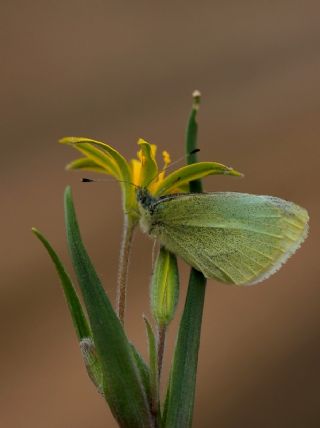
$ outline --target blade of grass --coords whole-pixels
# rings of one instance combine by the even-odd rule
[[[72,198],[71,190],[68,186],[65,193],[65,209],[67,236],[71,256],[89,318],[98,357],[101,364],[105,382],[104,393],[113,414],[121,427],[132,428],[153,427],[153,422],[147,399],[138,370],[136,366],[131,347],[119,319],[114,311],[82,242]]]
[[[193,414],[199,346],[206,285],[206,279],[201,273],[194,269],[191,269],[187,295],[183,313],[180,323],[178,335],[171,372],[164,412],[164,427],[168,428],[191,427]],[[200,100],[200,93],[193,94],[194,102],[187,129],[186,142],[186,146],[187,160],[189,164],[197,162],[196,151],[197,135],[198,128],[196,118]],[[202,185],[200,180],[190,182],[190,192],[198,193],[202,192]]]
[[[100,363],[96,355],[91,331],[87,319],[83,310],[79,299],[72,282],[63,265],[56,253],[46,238],[35,228],[31,228],[36,237],[42,242],[53,262],[60,278],[64,293],[77,335],[79,340],[81,353],[84,360],[87,371],[90,378],[97,388],[100,393],[103,393],[102,389],[103,381],[103,376]]]
[[[47,251],[55,266],[58,274],[60,278],[61,283],[68,306],[71,315],[78,339],[80,340],[91,337],[92,335],[90,328],[83,310],[77,294],[70,278],[58,256],[47,239],[43,236],[41,232],[35,228],[32,228],[32,231],[35,235],[41,242]]]

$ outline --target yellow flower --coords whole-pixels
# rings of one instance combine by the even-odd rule
[[[200,162],[180,168],[166,176],[166,171],[171,162],[169,153],[165,151],[162,152],[163,162],[163,167],[159,169],[156,159],[156,155],[157,147],[148,143],[142,139],[138,140],[139,150],[137,154],[137,158],[128,162],[120,153],[110,146],[105,143],[86,138],[78,137],[66,137],[60,140],[60,143],[70,145],[80,151],[84,156],[74,161],[67,165],[67,169],[77,169],[102,173],[113,176],[121,185],[123,200],[123,208],[125,213],[135,222],[139,220],[139,211],[137,206],[136,193],[136,187],[146,187],[152,195],[159,197],[168,194],[188,191],[188,186],[189,182],[210,175],[219,174],[241,176],[241,174],[231,168],[216,162]]]

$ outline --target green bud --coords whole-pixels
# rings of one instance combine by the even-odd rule
[[[90,378],[97,388],[98,392],[103,395],[103,377],[101,365],[98,359],[95,346],[93,341],[90,337],[80,340],[80,347],[81,353],[83,357],[87,371]]]
[[[153,316],[159,326],[167,326],[172,319],[173,319],[178,300],[179,292],[179,276],[176,256],[165,249],[166,248],[161,247],[155,265],[151,283],[151,308]]]

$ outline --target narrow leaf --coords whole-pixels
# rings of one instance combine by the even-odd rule
[[[167,394],[168,394],[165,413],[166,417],[165,427],[170,428],[185,427],[183,428],[192,427],[192,421],[195,392],[196,379],[198,356],[203,308],[204,302],[206,281],[203,275],[192,268],[189,283],[187,296],[182,318],[180,324],[177,342],[174,355],[173,365],[171,370],[170,381]]]
[[[180,323],[179,330],[170,377],[164,409],[164,428],[174,428],[181,427],[188,428],[192,426],[192,422],[195,394],[197,367],[201,328],[205,294],[206,284],[206,280],[202,273],[192,268],[190,275],[186,300],[182,317]],[[188,159],[188,163],[192,164],[197,162],[197,156],[195,152],[197,145],[197,134],[198,128],[196,117],[199,106],[200,98],[200,93],[195,91],[193,106],[188,124],[186,136],[186,152]],[[190,182],[190,192],[202,192],[202,184],[200,180]]]
[[[73,322],[77,335],[79,340],[90,337],[91,333],[90,329],[80,302],[71,280],[63,265],[58,256],[46,238],[36,228],[32,228],[32,231],[35,235],[42,243],[46,249],[54,264],[58,273],[64,293]]]
[[[150,378],[150,371],[148,366],[141,355],[133,344],[131,344],[131,347],[133,355],[137,368],[138,368],[144,389],[145,389],[149,404],[151,405],[151,399]]]
[[[102,393],[102,384],[103,386],[102,374],[101,367],[95,352],[94,345],[92,339],[92,334],[88,323],[78,297],[71,280],[60,260],[55,252],[47,240],[37,229],[33,228],[32,231],[42,243],[46,249],[56,267],[58,274],[60,278],[64,293],[77,335],[80,342],[80,348],[88,374],[100,393]]]
[[[82,242],[74,208],[72,198],[71,190],[68,186],[65,193],[65,208],[67,235],[70,252],[88,314],[99,361],[101,365],[105,382],[104,389],[105,396],[114,415],[121,427],[133,428],[152,427],[153,423],[146,395],[132,352],[131,346],[128,341],[122,326],[104,290]]]

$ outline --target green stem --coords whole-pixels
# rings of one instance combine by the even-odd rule
[[[155,424],[156,428],[160,428],[162,426],[161,419],[160,398],[160,394],[161,376],[163,360],[165,345],[167,326],[165,325],[158,325],[157,336],[157,373],[155,373],[156,378],[154,388],[155,386],[155,390],[154,399],[152,405],[152,411],[155,417]]]
[[[161,418],[159,402],[159,388],[158,384],[159,378],[158,364],[157,347],[156,339],[152,328],[147,318],[143,316],[146,326],[148,339],[149,349],[149,361],[150,387],[151,407],[151,411],[154,418],[156,428],[161,427]]]
[[[158,386],[160,389],[160,383],[162,367],[164,352],[165,347],[166,331],[166,325],[160,325],[158,328],[158,336],[157,347],[158,367]]]
[[[124,326],[124,321],[126,305],[127,284],[128,280],[128,273],[131,250],[134,230],[136,223],[127,215],[125,215],[124,220],[123,231],[123,235],[120,252],[119,267],[118,279],[117,302],[117,313],[120,320]]]

